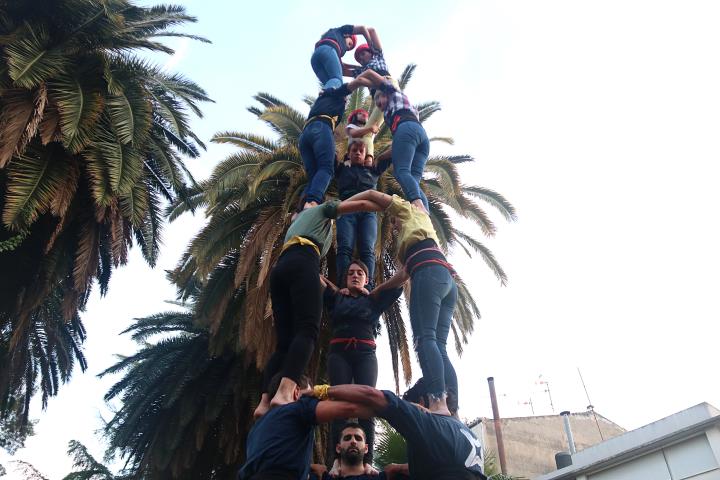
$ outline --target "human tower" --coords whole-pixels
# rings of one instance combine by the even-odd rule
[[[298,141],[308,182],[269,280],[277,346],[264,371],[261,400],[255,411],[256,420],[248,436],[246,461],[238,475],[239,480],[306,480],[315,476],[347,478],[482,479],[482,445],[458,417],[458,380],[445,348],[457,299],[456,273],[442,251],[430,217],[428,201],[419,185],[431,146],[416,110],[389,73],[376,30],[364,26],[346,25],[326,31],[315,45],[310,64],[322,86]],[[380,316],[400,297],[404,283],[411,282],[409,309],[414,344],[423,376],[401,399],[390,391],[376,390],[378,366],[375,350]],[[375,249],[378,211],[391,216],[398,231],[399,258],[403,266],[392,278],[374,286]],[[407,441],[408,465],[395,465],[379,473],[371,467],[375,415],[386,419]],[[304,374],[317,342],[323,306],[331,313],[332,331],[327,366],[330,385],[312,385]],[[335,129],[344,117],[348,94],[360,87],[369,87],[375,107],[372,114],[362,109],[351,112],[346,127],[348,146],[346,158],[336,160]],[[330,472],[311,464],[315,425],[332,421],[330,448],[338,455]],[[337,221],[337,286],[321,275],[320,264],[332,244],[332,221]],[[377,179],[390,165],[405,198],[376,191]],[[392,148],[375,159],[373,141],[384,121],[392,133]],[[325,200],[325,192],[334,175],[340,199]],[[353,48],[357,65],[343,64],[342,57]],[[366,43],[356,47],[358,35],[364,36]],[[358,423],[346,423],[348,418],[359,418]],[[360,258],[351,258],[356,247]],[[344,84],[343,76],[354,78]]]

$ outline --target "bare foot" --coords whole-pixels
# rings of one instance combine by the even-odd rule
[[[412,205],[422,211],[427,214],[428,212],[425,207],[421,199],[416,199],[411,202]]]
[[[439,399],[435,400],[431,400],[431,403],[428,408],[430,412],[435,414],[447,416],[452,416],[447,406],[446,399],[444,395]]]
[[[291,403],[295,400],[295,396],[297,385],[294,381],[286,377],[283,377],[278,388],[277,392],[270,402],[270,408],[280,406]]]
[[[263,393],[260,402],[256,408],[253,415],[254,418],[257,419],[261,417],[269,411],[270,407],[269,395],[267,393]]]

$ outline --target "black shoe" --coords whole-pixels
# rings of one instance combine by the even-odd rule
[[[340,96],[344,97],[350,95],[350,91],[346,82],[339,87],[333,87],[322,90],[321,95]]]

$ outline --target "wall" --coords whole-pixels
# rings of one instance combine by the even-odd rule
[[[562,420],[559,415],[512,418],[502,419],[501,422],[509,474],[530,478],[556,470],[554,457],[555,453],[569,450]],[[570,421],[576,445],[578,451],[601,442],[600,434],[592,414],[588,412],[571,414]],[[483,429],[479,423],[473,429],[477,436],[483,435],[483,445],[490,450],[497,451],[493,420],[482,418]],[[623,434],[625,430],[601,416],[596,415],[605,440]]]

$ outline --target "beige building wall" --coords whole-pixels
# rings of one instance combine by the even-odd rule
[[[502,419],[501,424],[505,448],[508,474],[530,478],[556,470],[555,453],[568,450],[568,446],[561,415],[523,417]],[[570,422],[577,450],[579,451],[602,441],[594,416],[590,411],[570,414]],[[472,428],[476,435],[483,437],[483,444],[487,450],[498,452],[493,419],[480,418]],[[600,415],[596,414],[600,429],[605,441],[621,434],[626,431]]]

